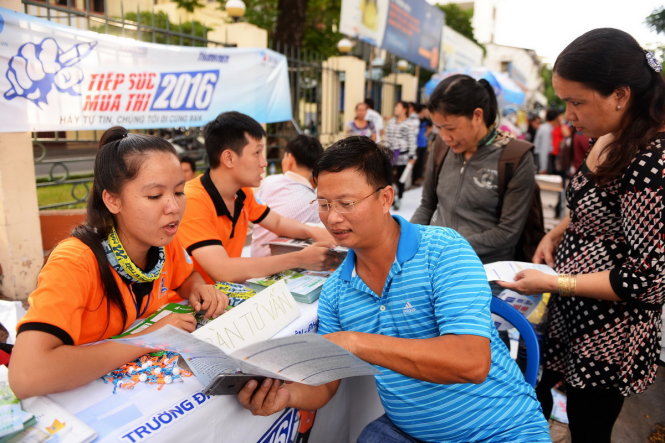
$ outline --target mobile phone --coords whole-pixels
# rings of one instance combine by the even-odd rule
[[[232,374],[218,374],[203,391],[205,395],[235,395],[242,389],[249,380],[256,380],[260,385],[266,377],[241,373],[234,373]]]

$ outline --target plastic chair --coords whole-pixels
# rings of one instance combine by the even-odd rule
[[[490,312],[501,317],[513,325],[519,332],[526,346],[526,359],[525,380],[530,384],[535,387],[538,373],[540,356],[539,344],[533,327],[529,322],[521,313],[506,302],[496,297],[491,297]]]

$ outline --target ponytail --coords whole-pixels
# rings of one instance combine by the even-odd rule
[[[498,111],[498,106],[496,96],[494,90],[487,80],[483,79],[477,80],[467,75],[461,74],[457,74],[446,78],[437,86],[431,96],[428,108],[430,112],[435,112],[443,114],[463,116],[471,118],[475,109],[479,108],[483,110],[483,121],[488,128],[492,126],[496,120]]]

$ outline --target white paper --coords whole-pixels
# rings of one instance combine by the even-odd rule
[[[180,353],[201,383],[207,385],[216,374],[241,372],[313,385],[318,385],[348,377],[362,375],[371,375],[377,372],[373,367],[342,348],[316,334],[303,334],[256,343],[227,355],[218,347],[203,341],[180,329],[168,325],[152,333],[136,337],[115,339],[112,341],[150,348],[169,350]]]
[[[413,163],[407,163],[407,164],[399,179],[399,182],[405,184],[410,180],[413,168]]]
[[[26,312],[21,302],[19,301],[10,301],[0,300],[0,324],[5,327],[8,333],[8,337],[6,341],[7,344],[14,344],[16,337],[16,327],[18,320],[24,316]]]
[[[514,281],[514,276],[520,271],[528,269],[532,269],[540,271],[550,275],[558,275],[552,268],[546,265],[515,261],[498,261],[500,262],[495,262],[484,265],[484,267],[488,281],[493,281],[497,280],[510,282]]]
[[[37,419],[37,423],[33,426],[20,433],[8,440],[10,443],[27,442],[39,442],[43,441],[63,443],[83,443],[92,442],[97,436],[97,432],[64,408],[47,397],[32,397],[21,401],[23,409],[34,415]]]
[[[300,311],[295,300],[289,291],[284,281],[278,281],[214,320],[207,323],[192,333],[195,337],[209,342],[222,349],[227,353],[251,344],[269,339],[300,316]]]

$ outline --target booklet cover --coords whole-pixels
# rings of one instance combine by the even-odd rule
[[[29,413],[35,416],[36,421],[33,425],[18,433],[6,437],[0,440],[4,443],[37,442],[82,443],[91,442],[97,438],[97,433],[89,426],[48,397],[39,396],[29,398],[22,401],[22,407]]]

